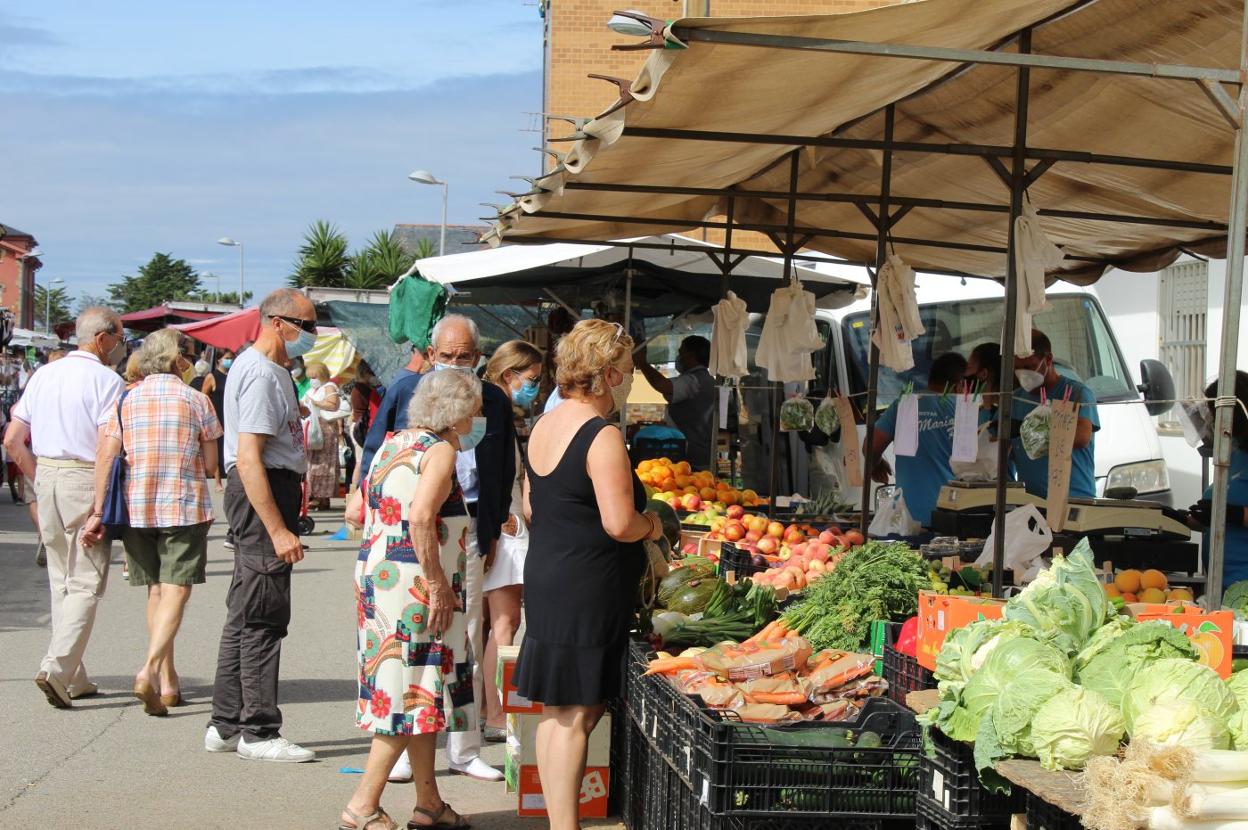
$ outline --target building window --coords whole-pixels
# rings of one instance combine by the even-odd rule
[[[1202,397],[1205,382],[1208,300],[1208,269],[1205,261],[1183,261],[1175,264],[1161,272],[1159,282],[1158,314],[1159,322],[1159,358],[1167,367],[1174,378],[1177,398]],[[1179,429],[1177,406],[1158,418],[1158,426],[1165,429]]]

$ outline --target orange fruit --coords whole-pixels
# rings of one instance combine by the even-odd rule
[[[736,492],[731,490],[719,491],[719,499],[724,502],[725,505],[735,505],[738,501]]]
[[[1115,585],[1110,584],[1103,585],[1104,592],[1107,597],[1112,598],[1121,596],[1121,593]]]
[[[1166,594],[1160,589],[1151,587],[1143,589],[1139,594],[1139,601],[1147,603],[1164,603],[1166,600]]]
[[[1140,584],[1142,588],[1147,589],[1155,588],[1163,591],[1167,589],[1168,583],[1166,576],[1161,571],[1154,569],[1144,570],[1140,577]]]
[[[682,461],[673,466],[678,474],[689,475],[691,472],[691,467],[687,461]]]
[[[1124,602],[1129,603],[1133,603],[1138,602],[1137,594],[1130,592],[1123,592],[1121,595]]]
[[[740,495],[741,499],[748,501],[757,501],[758,497],[757,493],[751,489],[744,489]]]
[[[715,501],[717,491],[710,487],[703,486],[699,491],[700,497],[704,500],[711,501]]]
[[[1119,572],[1116,576],[1114,582],[1115,586],[1123,593],[1136,593],[1143,587],[1141,583],[1141,575],[1138,570],[1128,569]]]
[[[694,485],[694,481],[692,477],[688,475],[678,473],[675,477],[675,481],[678,486],[683,488]]]
[[[1188,587],[1178,587],[1170,590],[1167,595],[1167,600],[1172,602],[1177,601],[1185,601],[1190,602],[1194,600],[1193,592]]]

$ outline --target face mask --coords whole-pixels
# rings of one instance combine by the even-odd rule
[[[460,366],[455,364],[441,363],[434,363],[433,366],[434,371],[453,370],[468,372],[472,372],[472,367],[468,366]]]
[[[195,371],[194,366],[188,364],[185,370],[182,371],[181,376],[182,381],[189,386],[195,375]]]
[[[1044,384],[1045,375],[1037,371],[1024,369],[1018,369],[1015,373],[1019,383],[1022,388],[1029,392],[1034,391]]]
[[[109,365],[115,367],[119,366],[126,356],[126,349],[124,341],[120,341],[108,354],[106,360]]]
[[[310,383],[311,389],[319,389],[322,385],[322,381],[313,379]]]
[[[316,342],[316,335],[300,329],[298,338],[294,341],[285,343],[285,349],[288,357],[293,358],[301,356],[305,354],[313,348]]]
[[[473,449],[478,446],[485,436],[486,430],[486,418],[483,416],[476,416],[472,418],[471,428],[468,434],[459,434],[460,448],[461,452]]]
[[[233,362],[233,358],[227,358],[222,360],[222,369],[228,370],[232,366]]]
[[[511,391],[511,396],[514,403],[521,407],[527,407],[531,405],[536,398],[539,391],[539,385],[537,381],[525,379],[519,389]]]
[[[619,385],[610,388],[614,407],[614,411],[622,411],[630,394],[633,382],[633,377],[632,373],[623,374],[623,380]]]

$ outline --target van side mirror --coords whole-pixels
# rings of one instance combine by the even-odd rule
[[[1145,358],[1140,364],[1142,382],[1137,388],[1144,396],[1147,410],[1151,416],[1158,416],[1166,413],[1174,406],[1175,386],[1172,376],[1167,367],[1159,361]]]

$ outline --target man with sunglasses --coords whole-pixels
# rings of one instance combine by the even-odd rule
[[[259,306],[261,332],[254,344],[235,359],[226,380],[224,398],[226,491],[225,510],[235,546],[235,560],[214,685],[212,714],[205,738],[205,749],[214,752],[236,751],[244,759],[291,763],[310,761],[316,754],[279,736],[283,718],[277,702],[281,640],[286,636],[291,613],[291,568],[305,556],[295,530],[300,512],[301,484],[307,465],[299,405],[288,369],[292,360],[310,350],[316,341],[316,312],[308,298],[295,289],[280,289],[269,294]]]

